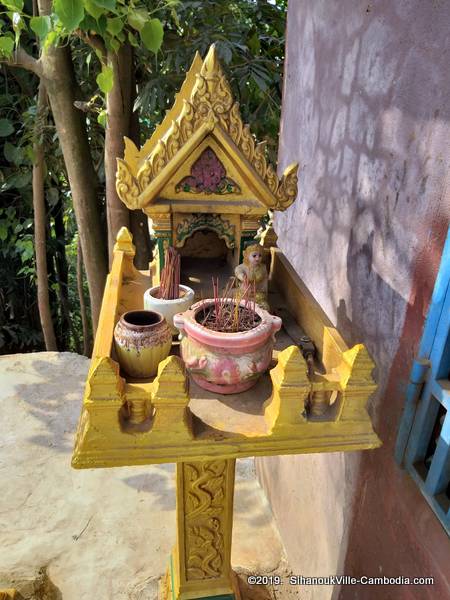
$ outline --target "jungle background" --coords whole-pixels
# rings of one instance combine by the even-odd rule
[[[146,141],[171,105],[197,50],[203,57],[214,42],[244,116],[259,140],[266,139],[270,159],[276,163],[284,49],[286,0],[187,1],[167,0],[148,2],[112,0],[10,0],[0,5],[0,354],[44,350],[73,351],[90,355],[114,238],[122,224],[130,228],[137,248],[136,267],[146,269],[152,254],[146,219],[141,211],[129,211],[119,200],[115,191],[116,157],[123,155],[123,135],[140,144]]]

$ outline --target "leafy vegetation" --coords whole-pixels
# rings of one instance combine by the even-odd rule
[[[37,303],[34,242],[32,170],[36,137],[37,101],[40,80],[46,82],[53,108],[48,71],[43,74],[27,58],[38,59],[58,47],[68,52],[77,85],[75,107],[83,116],[82,123],[89,146],[89,157],[96,182],[92,181],[89,202],[98,208],[104,235],[97,236],[96,243],[106,252],[109,202],[107,196],[109,171],[106,167],[105,127],[108,122],[110,136],[113,122],[110,115],[115,85],[122,86],[114,61],[124,49],[129,49],[134,80],[131,103],[138,116],[138,142],[146,140],[172,103],[196,52],[205,55],[211,43],[215,42],[222,62],[229,76],[244,117],[259,139],[267,139],[271,160],[276,158],[281,89],[286,1],[245,0],[132,2],[122,0],[38,1],[39,12],[30,0],[9,0],[0,5],[0,87],[0,254],[2,258],[0,296],[0,353],[45,349]],[[82,351],[81,318],[76,280],[78,238],[89,234],[80,228],[77,192],[70,184],[71,172],[58,115],[48,108],[41,136],[45,152],[45,184],[47,265],[51,312],[59,350]],[[87,271],[92,262],[82,249]],[[85,280],[85,295],[92,291]]]

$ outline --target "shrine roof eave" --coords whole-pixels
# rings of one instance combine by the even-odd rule
[[[212,199],[184,200],[157,198],[156,200],[142,209],[144,213],[150,216],[158,214],[181,213],[197,213],[224,214],[245,215],[261,217],[267,213],[267,208],[253,200],[244,201],[240,199],[236,200],[216,201]]]
[[[236,169],[247,183],[255,196],[247,202],[240,199],[234,202],[233,211],[225,206],[232,203],[231,197],[213,204],[223,204],[223,210],[216,208],[212,212],[228,212],[258,214],[264,214],[268,209],[283,210],[288,206],[280,206],[279,199],[262,178],[252,164],[244,155],[241,150],[213,118],[202,124],[172,157],[155,177],[143,188],[139,194],[133,197],[131,205],[129,197],[121,197],[128,207],[134,209],[143,209],[146,213],[156,201],[160,207],[158,213],[165,202],[174,206],[170,201],[158,200],[160,193],[175,175],[177,171],[192,154],[202,141],[209,136],[219,143]],[[296,176],[298,165],[293,163],[285,170],[284,179]],[[127,168],[126,162],[119,160],[119,171]],[[196,204],[194,197],[188,204]],[[204,197],[199,204],[204,204]],[[291,198],[289,205],[295,198]],[[169,208],[166,212],[171,212]],[[275,174],[277,184],[278,180]]]

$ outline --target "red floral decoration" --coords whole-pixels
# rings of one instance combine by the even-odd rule
[[[212,149],[208,147],[203,152],[192,167],[190,176],[184,177],[176,186],[176,192],[200,193],[213,194],[224,194],[239,193],[241,188],[231,179],[227,177],[225,168]]]

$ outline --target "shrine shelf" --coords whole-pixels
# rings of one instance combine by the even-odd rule
[[[373,363],[363,344],[348,348],[339,333],[332,325],[280,250],[271,248],[269,300],[275,313],[279,311],[292,326],[280,331],[273,355],[272,367],[250,391],[226,397],[201,390],[190,379],[178,354],[178,344],[174,342],[172,354],[160,364],[157,377],[147,380],[134,380],[121,374],[114,350],[113,331],[122,312],[143,308],[143,293],[151,284],[151,273],[136,270],[132,263],[135,252],[130,233],[123,228],[117,238],[111,272],[107,279],[91,364],[87,380],[72,462],[74,468],[94,468],[256,456],[371,449],[382,444],[373,429],[366,405],[376,386],[372,377]],[[312,374],[296,342],[296,331],[309,335],[318,350]],[[314,406],[320,410],[308,411],[306,406]]]

